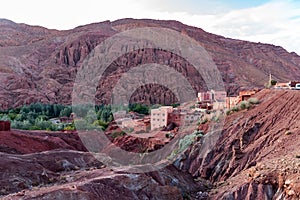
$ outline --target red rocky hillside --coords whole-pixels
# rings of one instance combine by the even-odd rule
[[[5,109],[35,102],[71,104],[71,94],[76,73],[86,56],[100,43],[111,36],[125,30],[141,27],[162,27],[175,30],[194,39],[208,51],[221,73],[228,94],[233,94],[242,88],[263,87],[268,80],[268,76],[271,71],[275,80],[284,81],[300,79],[300,57],[294,53],[289,53],[281,47],[267,44],[255,43],[227,38],[209,33],[199,28],[188,26],[176,21],[142,20],[124,19],[111,22],[107,21],[78,27],[71,30],[60,31],[56,30],[51,30],[41,27],[15,23],[1,18],[0,23],[0,103],[1,109]],[[110,101],[112,88],[125,70],[131,67],[151,62],[161,64],[169,63],[170,66],[175,68],[187,77],[191,82],[195,90],[205,89],[205,85],[201,77],[193,72],[186,61],[163,50],[147,49],[143,51],[135,51],[118,59],[112,63],[105,79],[100,81],[96,96],[97,103],[106,103]],[[176,101],[173,94],[165,88],[150,84],[143,88],[132,96],[132,101],[138,102],[143,101],[149,103],[172,103]],[[137,95],[143,93],[147,95]]]

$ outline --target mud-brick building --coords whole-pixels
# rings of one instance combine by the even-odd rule
[[[10,131],[11,129],[11,125],[10,121],[0,121],[0,131]]]
[[[257,90],[252,90],[248,91],[240,91],[238,96],[234,97],[227,97],[226,100],[226,108],[229,109],[239,104],[240,102],[249,100],[254,95],[259,91]]]

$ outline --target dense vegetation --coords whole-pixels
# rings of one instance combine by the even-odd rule
[[[88,105],[68,106],[57,104],[49,104],[35,103],[30,105],[26,105],[22,107],[3,111],[0,111],[0,120],[7,120],[11,121],[12,128],[18,129],[29,130],[48,130],[52,131],[61,130],[75,130],[75,123],[77,128],[81,128],[90,130],[93,129],[106,129],[108,125],[113,119],[113,113],[122,110],[131,111],[142,114],[149,114],[150,107],[145,105],[139,104],[133,104],[126,107],[122,106],[102,105],[98,105],[94,106]],[[78,119],[74,122],[54,123],[49,120],[51,119],[60,118],[64,117],[69,118],[72,112],[76,113]]]
[[[58,104],[48,104],[34,103],[36,104],[26,105],[19,108],[11,109],[4,111],[0,111],[0,120],[7,120],[11,121],[12,127],[16,129],[33,130],[49,130],[53,131],[58,130],[62,130],[65,128],[65,124],[55,124],[48,120],[52,118],[65,117],[70,117],[72,110],[71,106],[66,106]]]

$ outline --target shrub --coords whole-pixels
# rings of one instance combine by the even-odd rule
[[[0,120],[7,121],[11,121],[11,119],[8,115],[4,114],[4,116],[3,114],[1,118],[0,116]]]
[[[225,115],[230,115],[231,111],[229,108],[228,111],[227,109],[225,113],[227,114]]]
[[[105,130],[108,126],[110,124],[101,120],[97,120],[95,121],[94,121],[93,125],[96,126],[102,127],[103,130]]]
[[[65,127],[64,130],[67,131],[71,131],[76,130],[74,125],[72,122],[72,124]]]
[[[207,123],[209,121],[207,120],[209,119],[205,118],[201,120],[200,123],[203,124]]]
[[[237,106],[235,106],[231,108],[231,111],[234,112],[238,112],[239,111],[239,107]]]
[[[202,137],[204,134],[205,133],[201,130],[195,130],[193,133],[194,135]]]
[[[147,105],[141,104],[130,104],[129,106],[129,110],[135,112],[139,113],[140,114],[149,114],[149,107]]]
[[[251,98],[247,101],[251,104],[259,104],[259,100],[256,98]]]
[[[240,106],[240,108],[241,110],[248,109],[250,106],[249,102],[245,101],[242,101],[239,106]]]
[[[165,134],[166,139],[167,138],[172,138],[170,139],[174,138],[174,136],[171,132],[169,132]]]
[[[170,138],[170,133],[166,133],[165,136],[166,138]]]
[[[215,122],[219,122],[219,120],[220,116],[215,114],[214,114],[211,119],[211,120]]]
[[[35,125],[34,125],[30,127],[29,130],[43,130],[41,128]]]
[[[111,133],[111,137],[115,139],[115,138],[126,135],[127,134],[123,131],[116,131]]]
[[[56,126],[49,121],[39,120],[36,119],[35,122],[35,128],[37,128],[33,130],[56,130],[57,130]]]
[[[34,124],[32,124],[27,120],[22,121],[18,121],[14,120],[15,121],[12,121],[11,127],[15,129],[29,130],[33,125]]]
[[[83,119],[79,119],[74,121],[76,129],[79,130],[86,130],[88,125],[86,121]]]
[[[70,117],[70,116],[72,112],[72,108],[70,107],[65,107],[62,111],[61,109],[59,116],[61,117],[66,116],[66,117]]]
[[[270,83],[272,86],[276,85],[277,81],[275,80],[271,80]]]

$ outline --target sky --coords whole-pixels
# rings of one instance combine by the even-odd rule
[[[8,19],[18,23],[25,23],[31,25],[38,25],[53,29],[66,30],[81,25],[108,20],[112,21],[123,18],[146,18],[168,20],[176,20],[186,24],[201,28],[209,32],[231,38],[257,42],[268,43],[281,46],[290,52],[295,52],[300,56],[300,0],[104,0],[46,0],[2,0],[0,8],[0,18]]]

